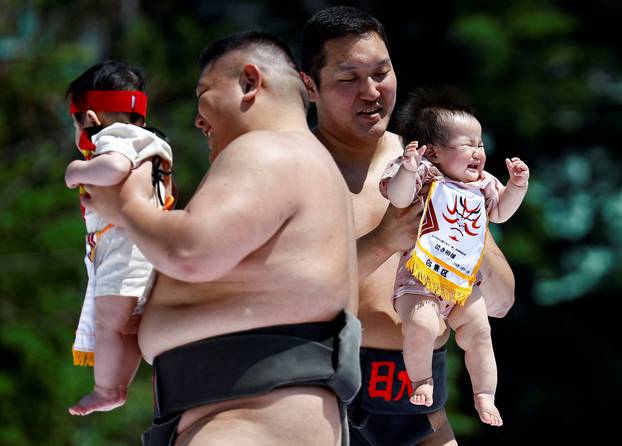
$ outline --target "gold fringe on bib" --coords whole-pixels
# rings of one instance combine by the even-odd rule
[[[415,278],[416,278],[429,290],[448,302],[453,302],[462,306],[466,301],[472,292],[472,288],[462,288],[441,276],[426,266],[424,263],[416,254],[414,249],[411,256],[405,265]]]

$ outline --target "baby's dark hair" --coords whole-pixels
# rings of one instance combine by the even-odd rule
[[[426,144],[447,144],[449,137],[448,121],[451,117],[460,116],[475,116],[475,112],[465,99],[456,89],[449,87],[440,87],[436,88],[420,88],[410,93],[406,102],[397,113],[396,123],[397,131],[402,137],[405,144],[417,140],[419,147]]]
[[[70,83],[65,96],[69,98],[76,104],[80,104],[86,97],[87,92],[98,90],[104,91],[113,90],[139,91],[146,92],[146,76],[142,69],[127,64],[123,62],[112,60],[108,60],[92,66],[77,78]],[[112,121],[143,125],[145,120],[140,114],[134,113],[108,112],[107,115]],[[84,124],[85,112],[79,112],[74,115],[79,124]]]

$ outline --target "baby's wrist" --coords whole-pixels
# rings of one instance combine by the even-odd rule
[[[528,186],[528,180],[523,184],[518,184],[513,181],[512,182],[511,178],[509,183],[515,187],[520,189],[529,187]]]
[[[405,164],[402,164],[403,171],[404,170],[412,174],[416,174],[417,173],[418,165],[413,167]]]

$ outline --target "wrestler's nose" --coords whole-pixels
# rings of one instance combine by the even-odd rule
[[[194,124],[196,128],[203,129],[205,126],[205,121],[198,112],[194,119]]]
[[[378,91],[377,84],[372,77],[367,77],[362,83],[360,91],[360,97],[365,100],[374,101],[380,97],[380,92]]]

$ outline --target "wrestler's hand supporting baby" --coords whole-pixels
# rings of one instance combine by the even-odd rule
[[[144,201],[149,201],[153,192],[153,187],[151,183],[152,162],[146,160],[137,168],[122,182],[113,186],[103,187],[91,185],[85,185],[86,190],[90,196],[90,199],[82,198],[81,201],[83,206],[98,213],[107,221],[118,226],[123,226],[122,210],[126,206],[130,205],[133,200]]]
[[[414,243],[417,237],[419,224],[422,213],[422,206],[416,201],[412,206],[402,209],[389,205],[381,221],[376,228],[357,240],[359,277],[363,279],[374,271],[392,255],[396,252],[409,249]]]

